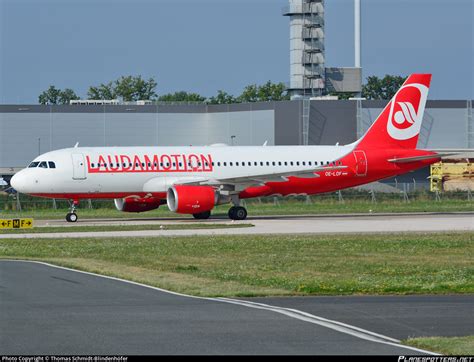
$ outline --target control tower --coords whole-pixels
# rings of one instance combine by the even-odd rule
[[[283,9],[283,16],[290,16],[290,83],[288,90],[291,97],[299,96],[308,97],[323,96],[325,87],[324,20],[324,0],[289,0],[289,5]]]

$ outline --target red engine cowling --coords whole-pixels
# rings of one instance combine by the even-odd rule
[[[119,211],[128,212],[138,212],[136,213],[143,212],[153,210],[157,208],[164,203],[164,201],[153,197],[147,198],[132,197],[128,197],[123,199],[115,199],[114,202],[116,207]]]
[[[216,205],[218,197],[214,189],[209,186],[181,186],[174,186],[168,189],[167,196],[167,204],[171,212],[187,214],[195,214],[210,211]]]

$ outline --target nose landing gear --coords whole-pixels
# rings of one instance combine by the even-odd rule
[[[78,217],[76,213],[75,212],[76,207],[79,203],[79,200],[73,200],[71,204],[70,211],[66,216],[66,221],[69,222],[76,222],[78,219]]]

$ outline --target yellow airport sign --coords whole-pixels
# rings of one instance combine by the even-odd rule
[[[0,229],[18,229],[33,228],[33,219],[31,218],[22,218],[20,219],[0,219]]]

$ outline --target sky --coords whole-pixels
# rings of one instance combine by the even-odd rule
[[[114,80],[123,75],[140,75],[145,78],[153,77],[158,83],[157,91],[159,95],[182,90],[198,93],[208,97],[215,95],[219,89],[238,96],[246,85],[289,81],[289,18],[282,16],[282,9],[288,0],[0,0],[0,104],[38,104],[38,95],[52,84],[61,89],[71,88],[84,99],[89,87]],[[434,73],[429,99],[474,99],[474,0],[362,0],[362,58],[363,76],[406,75],[415,72]],[[325,42],[327,67],[354,65],[353,13],[353,0],[325,0]]]

